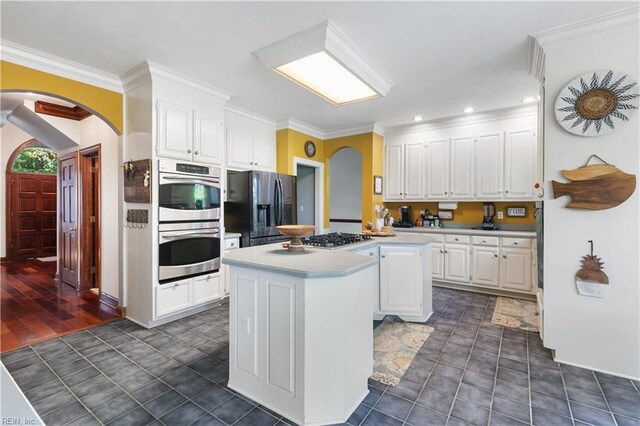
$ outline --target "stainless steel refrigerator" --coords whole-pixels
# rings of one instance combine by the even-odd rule
[[[261,245],[290,239],[277,231],[276,226],[297,224],[296,207],[296,177],[289,175],[257,171],[229,173],[227,177],[227,200],[225,204],[225,228],[227,232],[242,233],[241,242],[241,247]]]

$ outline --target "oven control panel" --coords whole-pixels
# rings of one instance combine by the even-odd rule
[[[196,165],[192,164],[178,163],[176,165],[176,171],[185,173],[205,175],[209,175],[210,171],[209,167]]]

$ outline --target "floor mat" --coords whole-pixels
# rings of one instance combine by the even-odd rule
[[[505,297],[498,297],[491,323],[511,328],[515,328],[527,331],[535,332],[539,332],[539,316],[537,310],[536,302]]]

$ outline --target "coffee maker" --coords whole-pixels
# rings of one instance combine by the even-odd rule
[[[414,226],[414,223],[412,219],[411,210],[411,206],[400,206],[399,209],[400,217],[400,221],[392,223],[394,227],[409,228]]]
[[[496,211],[496,207],[494,203],[483,203],[483,213],[482,230],[498,230],[493,220]]]

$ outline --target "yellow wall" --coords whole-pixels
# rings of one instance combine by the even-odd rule
[[[535,207],[535,202],[495,202],[496,208],[496,215],[493,221],[497,223],[514,224],[525,224],[530,225],[536,223],[534,215]],[[458,209],[453,210],[453,222],[481,223],[483,216],[483,206],[482,202],[458,202]],[[419,216],[419,212],[429,209],[432,214],[437,214],[438,206],[437,202],[428,203],[420,202],[399,202],[393,203],[389,202],[384,205],[389,209],[391,215],[397,220],[399,217],[398,207],[404,205],[408,205],[412,206],[412,213],[415,219]],[[518,207],[522,206],[526,207],[526,217],[506,217],[506,207]],[[504,211],[504,219],[497,219],[497,211]],[[447,221],[443,221],[446,227]]]
[[[84,108],[98,116],[102,119],[119,134],[122,134],[123,126],[123,98],[122,94],[48,73],[0,60],[0,90],[5,91],[31,92],[45,94],[63,98]]]
[[[304,158],[308,158],[305,153],[304,148],[305,143],[310,140],[314,142],[316,146],[316,155],[309,160],[324,162],[324,149],[323,147],[324,141],[294,130],[288,129],[284,129],[276,132],[276,171],[279,173],[290,174],[294,173],[293,161],[294,157]]]

